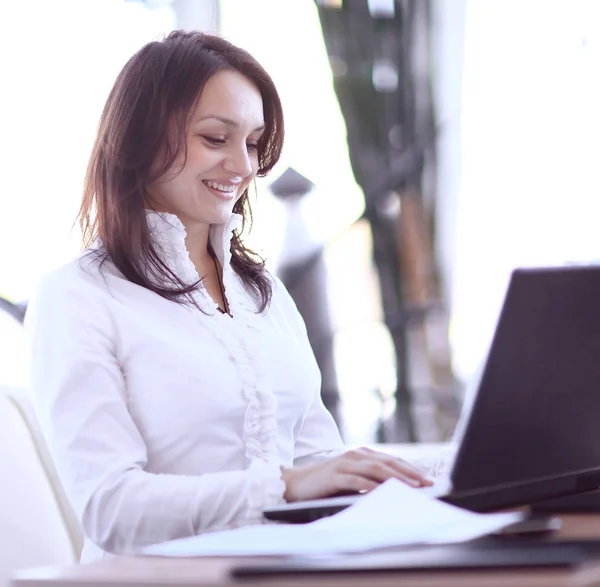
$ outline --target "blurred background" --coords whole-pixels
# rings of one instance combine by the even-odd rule
[[[103,103],[120,68],[143,45],[177,27],[215,32],[250,51],[268,70],[278,86],[286,113],[287,135],[283,158],[271,175],[257,183],[254,230],[247,237],[287,285],[303,314],[323,376],[322,395],[348,443],[445,441],[452,435],[465,393],[485,355],[511,270],[518,266],[594,262],[600,255],[598,226],[600,92],[600,2],[593,0],[5,0],[0,5],[0,62],[2,81],[0,117],[0,386],[26,387],[22,321],[28,297],[42,274],[71,259],[81,248],[75,223],[84,171]]]

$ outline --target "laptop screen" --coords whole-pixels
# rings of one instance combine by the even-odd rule
[[[453,490],[466,490],[511,484],[600,470],[600,267],[595,266],[517,270],[513,273],[471,410],[464,430],[452,473]]]

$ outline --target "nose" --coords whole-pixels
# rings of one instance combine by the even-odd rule
[[[224,164],[225,168],[234,175],[238,175],[245,178],[251,175],[253,171],[253,167],[251,158],[246,145],[245,143],[242,147],[232,147]]]

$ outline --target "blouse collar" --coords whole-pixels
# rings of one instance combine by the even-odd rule
[[[175,214],[146,210],[146,216],[151,235],[161,254],[165,263],[182,279],[186,282],[194,282],[198,280],[198,276],[185,244],[186,230],[183,224]],[[242,215],[233,213],[225,224],[211,225],[209,232],[209,242],[223,268],[229,267],[231,259],[231,242],[235,231],[240,231],[242,223]]]

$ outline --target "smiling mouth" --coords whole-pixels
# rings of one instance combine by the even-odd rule
[[[217,194],[221,197],[232,198],[237,189],[238,185],[225,185],[217,182],[204,180],[202,183],[212,191]]]

